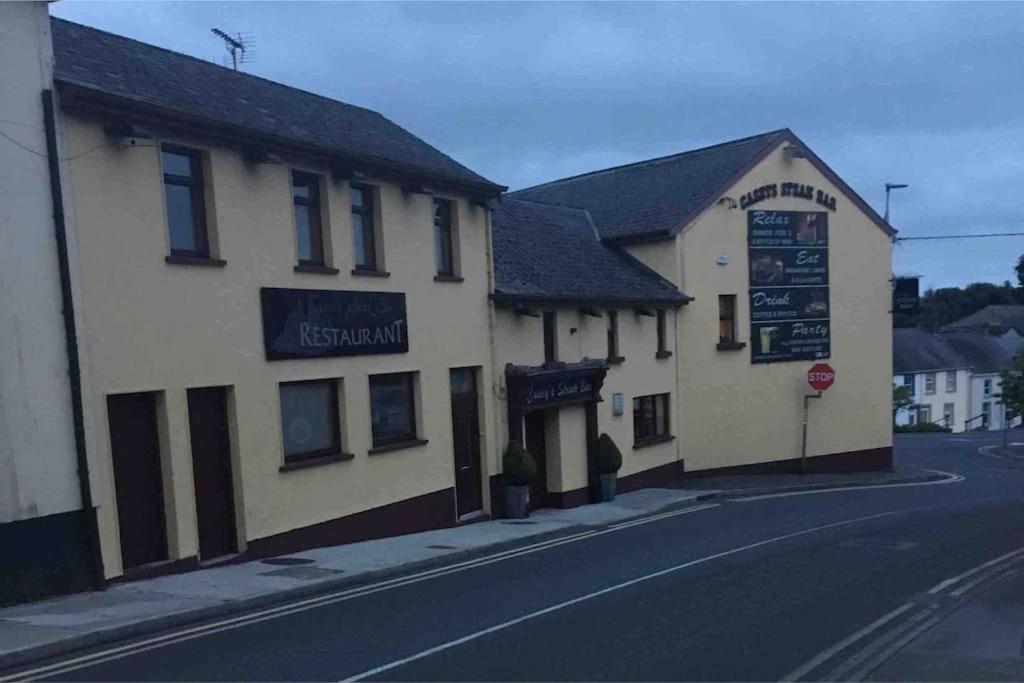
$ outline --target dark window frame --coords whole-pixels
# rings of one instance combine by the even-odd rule
[[[664,309],[656,309],[656,316],[657,351],[655,355],[659,358],[668,357],[672,353],[666,348],[667,336],[667,311]]]
[[[733,294],[718,294],[719,344],[735,344],[737,340],[737,295]],[[727,324],[726,334],[723,334],[723,323]]]
[[[435,249],[435,262],[440,255],[441,263],[435,263],[437,270],[436,275],[444,277],[455,277],[456,273],[455,262],[453,215],[454,202],[450,199],[440,198],[433,198],[433,214]],[[444,208],[439,216],[439,207]]]
[[[210,259],[210,250],[207,219],[205,177],[203,165],[203,151],[198,149],[166,143],[161,145],[161,153],[160,157],[163,182],[165,187],[164,198],[167,217],[170,255],[175,257]],[[190,195],[193,237],[196,247],[192,249],[179,249],[174,247],[170,221],[170,214],[166,190],[167,185],[187,187]],[[164,153],[184,156],[189,158],[190,176],[167,173],[164,169]]]
[[[418,427],[416,421],[417,417],[416,404],[416,371],[385,373],[370,375],[369,380],[370,416],[371,420],[371,449],[379,449],[398,444],[419,441]],[[373,399],[374,381],[383,378],[392,378],[399,377],[404,379],[408,390],[407,403],[406,407],[409,413],[409,422],[412,427],[412,433],[389,437],[379,438],[373,432]]]
[[[634,443],[641,443],[655,439],[665,439],[671,436],[670,427],[670,392],[633,397],[633,417]],[[657,401],[663,401],[663,424],[658,424],[657,415]],[[645,415],[644,404],[650,404],[650,419]]]
[[[557,340],[557,311],[543,311],[543,322],[544,363],[550,363],[557,362],[558,357]]]
[[[301,266],[327,267],[326,254],[323,230],[323,206],[320,188],[320,176],[314,173],[292,169],[291,174],[291,186],[293,210],[296,214],[295,219],[297,263]],[[297,209],[301,205],[308,210],[310,231],[309,240],[313,257],[319,253],[319,258],[304,259],[298,252],[300,242],[298,232],[301,229],[297,215]],[[304,186],[309,188],[310,197],[303,197],[295,193],[298,179],[305,181]]]
[[[350,203],[350,214],[353,218],[352,222],[353,234],[353,267],[355,271],[370,272],[381,272],[378,250],[376,224],[377,219],[376,210],[376,200],[373,186],[356,183],[351,183],[349,195]],[[360,255],[355,253],[354,244],[355,235],[354,230],[361,230],[363,248],[367,263],[359,263]],[[359,207],[351,201],[352,195],[356,190],[362,193],[362,203]],[[358,226],[355,224],[358,215]]]
[[[333,445],[326,448],[290,454],[284,450],[284,464],[288,465],[309,460],[322,458],[343,453],[341,441],[340,407],[338,394],[339,386],[338,380],[333,378],[320,378],[316,379],[283,382],[279,383],[279,401],[282,412],[281,418],[282,430],[284,429],[283,402],[281,395],[281,389],[287,386],[322,384],[329,384],[331,389],[329,393],[331,404],[332,426],[332,437]],[[284,446],[282,437],[282,448]]]

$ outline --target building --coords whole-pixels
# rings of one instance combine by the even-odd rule
[[[1020,341],[1010,346],[1012,339],[993,336],[986,333],[955,331],[934,334],[915,328],[898,328],[893,330],[894,384],[911,388],[912,405],[897,412],[894,417],[897,425],[911,425],[921,423],[935,423],[957,432],[976,430],[998,430],[1004,427],[1003,405],[999,400],[1000,372],[1010,367],[1013,354],[1024,346]],[[1019,417],[1010,420],[1010,426],[1015,426],[1021,422]]]
[[[1024,339],[1024,304],[1008,305],[992,305],[986,306],[978,311],[952,323],[944,326],[941,330],[951,332],[955,331],[984,333],[1015,341]]]
[[[625,453],[619,489],[626,490],[722,471],[871,469],[891,466],[890,227],[790,131],[782,130],[512,192],[467,168],[379,114],[91,28],[46,17],[41,5],[21,6],[38,39],[17,50],[46,50],[51,31],[55,64],[52,79],[26,81],[26,101],[53,89],[57,153],[36,147],[62,178],[55,196],[66,204],[67,246],[44,254],[43,241],[17,246],[23,259],[54,278],[32,313],[59,325],[61,268],[52,262],[63,253],[78,333],[75,343],[42,351],[35,339],[0,337],[5,355],[35,349],[54,392],[64,392],[60,448],[46,450],[46,466],[64,473],[34,495],[39,511],[72,512],[96,525],[98,542],[80,553],[112,581],[448,525],[501,512],[501,454],[511,439],[522,439],[544,467],[533,495],[534,505],[572,506],[590,502],[596,435],[607,432]],[[808,367],[826,358],[836,370],[836,385],[818,397],[807,386]],[[31,471],[32,448],[0,450],[6,467]],[[68,388],[61,353],[81,356],[81,377]],[[49,180],[38,164],[24,182],[43,199]],[[3,410],[17,410],[23,389],[5,389]],[[80,447],[73,440],[76,399],[81,405]],[[51,211],[37,208],[29,218],[42,229]],[[74,582],[53,580],[46,591],[75,590]],[[26,104],[19,116],[27,121],[42,114]],[[0,510],[20,510],[5,491]],[[18,306],[0,299],[7,316]]]

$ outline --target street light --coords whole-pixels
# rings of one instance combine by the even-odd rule
[[[885,208],[884,219],[888,224],[889,218],[890,190],[899,189],[907,188],[908,184],[889,183],[885,183]]]

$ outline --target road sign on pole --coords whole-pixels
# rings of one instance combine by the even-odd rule
[[[830,365],[823,363],[817,363],[808,372],[808,383],[812,389],[820,392],[828,389],[835,382],[835,373],[833,369]]]

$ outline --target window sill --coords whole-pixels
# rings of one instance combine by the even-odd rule
[[[434,277],[434,282],[444,282],[459,283],[464,282],[464,278],[460,276],[452,275],[439,274]]]
[[[294,271],[298,273],[323,274],[326,275],[336,275],[340,273],[339,269],[331,267],[318,265],[310,265],[301,264],[294,266]]]
[[[325,455],[296,460],[292,462],[287,462],[279,467],[279,472],[287,472],[315,467],[331,463],[350,460],[354,459],[354,454],[343,452],[339,452]]]
[[[225,267],[226,261],[222,259],[215,259],[206,257],[175,255],[169,255],[164,258],[166,263],[174,265],[185,265],[215,267]]]
[[[746,347],[746,343],[737,341],[720,341],[716,346],[717,351],[736,351],[741,350]]]
[[[623,356],[614,356],[606,358],[606,362],[610,365],[618,365],[623,363],[625,359]]]
[[[389,444],[371,448],[367,453],[371,456],[394,451],[407,449],[425,445],[429,442],[425,439],[410,439],[410,440]]]
[[[353,269],[350,273],[354,276],[379,277],[390,277],[390,272],[380,270],[358,269]]]
[[[673,354],[671,351],[664,350],[656,352],[656,359],[665,359],[670,358]]]
[[[633,449],[635,450],[673,441],[675,437],[669,434],[661,435],[638,440],[634,442]]]

